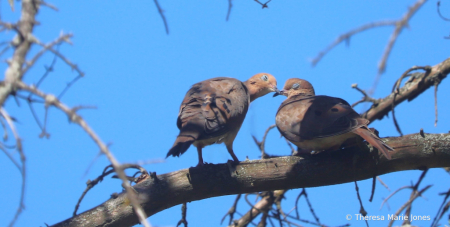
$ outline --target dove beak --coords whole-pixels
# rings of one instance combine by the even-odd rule
[[[275,97],[279,95],[287,96],[287,93],[284,89],[274,94],[273,97]]]
[[[282,95],[280,94],[280,90],[278,90],[277,86],[271,85],[273,93],[274,92],[276,93],[272,96],[274,97],[278,95]]]

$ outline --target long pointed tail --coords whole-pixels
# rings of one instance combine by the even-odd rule
[[[382,152],[385,157],[389,160],[391,160],[391,155],[389,154],[389,150],[393,150],[393,148],[389,146],[385,143],[377,136],[365,127],[361,127],[363,128],[358,128],[352,131],[356,134],[360,136],[364,139],[370,144],[375,147]]]
[[[167,154],[166,158],[170,156],[179,156],[184,153],[186,152],[186,151],[190,146],[197,138],[197,137],[198,136],[194,135],[185,134],[181,135],[182,134],[178,135],[176,140],[175,140],[174,144]]]

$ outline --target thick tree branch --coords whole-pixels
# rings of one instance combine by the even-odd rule
[[[150,216],[163,210],[179,204],[219,196],[253,192],[321,186],[338,184],[373,178],[371,177],[398,171],[450,166],[450,134],[424,134],[424,137],[419,134],[413,134],[402,137],[392,137],[384,139],[386,143],[396,150],[392,153],[393,160],[387,160],[373,152],[369,152],[369,147],[363,146],[356,146],[333,152],[323,152],[305,159],[297,156],[290,156],[240,162],[236,165],[232,163],[213,165],[205,165],[201,167],[191,168],[160,175],[155,179],[146,180],[134,186],[140,203],[148,216]],[[97,207],[55,225],[55,227],[72,226],[131,226],[139,222],[124,193],[114,199],[110,199]]]

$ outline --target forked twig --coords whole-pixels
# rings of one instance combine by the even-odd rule
[[[363,98],[360,100],[351,105],[352,108],[361,103],[366,102],[372,102],[374,106],[378,104],[380,100],[375,99],[369,96],[364,90],[360,89],[356,83],[354,85],[353,83],[351,87],[357,90],[363,94]]]
[[[262,9],[267,8],[268,8],[268,3],[272,1],[273,0],[268,0],[267,2],[263,3],[262,3],[258,0],[253,0],[258,3],[262,6]]]
[[[185,226],[183,227],[187,227],[188,225],[188,223],[186,219],[187,207],[186,203],[183,203],[181,208],[182,212],[182,217],[177,224],[177,227],[181,225],[182,224]]]

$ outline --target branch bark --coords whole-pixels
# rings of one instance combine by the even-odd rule
[[[325,152],[306,158],[291,156],[248,161],[242,162],[236,165],[232,163],[212,165],[206,165],[202,167],[185,169],[170,173],[158,175],[156,179],[148,179],[134,186],[134,188],[138,193],[138,198],[147,215],[150,216],[163,210],[179,204],[218,196],[283,189],[314,187],[352,182],[358,180],[370,179],[375,175],[379,175],[406,170],[443,167],[450,167],[450,134],[426,134],[422,136],[418,133],[400,137],[390,137],[383,140],[396,150],[392,153],[392,160],[388,160],[374,152],[369,152],[372,148],[364,145],[351,147],[335,152]],[[126,196],[123,192],[119,197],[107,201],[100,205],[77,216],[54,225],[54,227],[81,226],[131,226],[139,223]]]

